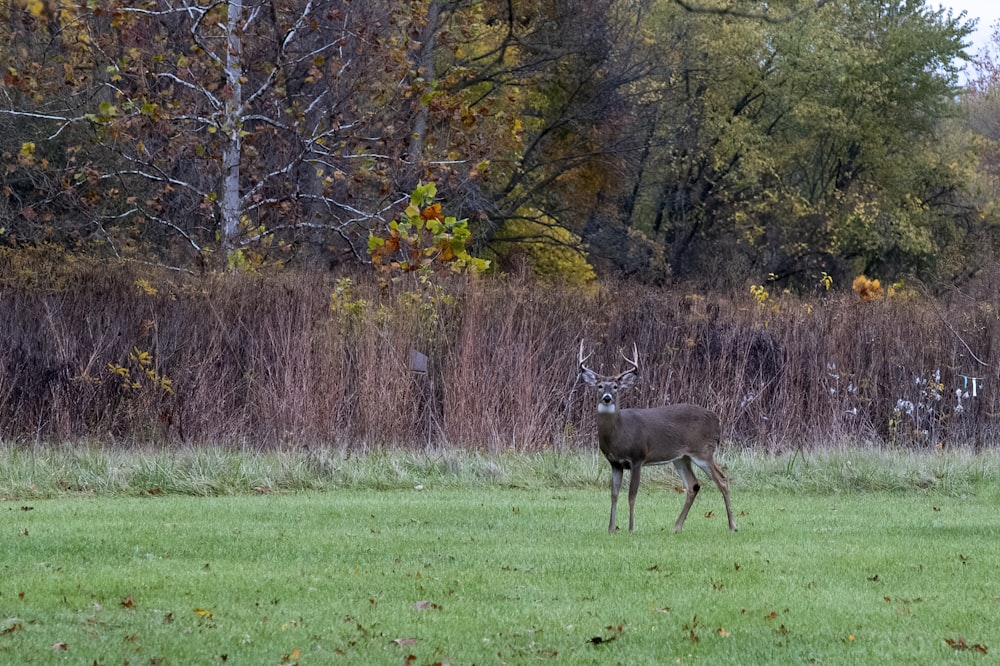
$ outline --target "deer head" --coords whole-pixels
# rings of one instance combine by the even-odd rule
[[[600,396],[598,404],[598,413],[614,413],[616,409],[616,402],[618,393],[634,385],[638,377],[638,356],[636,346],[633,342],[633,358],[629,359],[621,352],[623,357],[631,367],[618,375],[612,376],[599,375],[593,370],[585,366],[585,362],[591,355],[584,357],[584,344],[581,339],[579,354],[579,365],[581,375],[585,383],[598,389]]]

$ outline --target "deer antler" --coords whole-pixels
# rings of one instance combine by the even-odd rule
[[[583,356],[584,350],[584,341],[585,340],[581,339],[578,360],[579,358],[579,364],[581,371],[588,371],[589,369],[584,364],[587,359],[589,359],[593,352],[585,357]]]
[[[638,373],[639,368],[638,359],[637,347],[635,343],[633,343],[633,358],[629,359],[622,350],[620,352],[624,359],[632,366],[632,370],[627,370],[620,375],[623,376],[629,373]]]

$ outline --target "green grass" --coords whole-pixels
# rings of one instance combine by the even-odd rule
[[[636,532],[607,535],[607,473],[592,456],[519,457],[386,455],[334,460],[321,469],[292,455],[48,453],[32,457],[7,450],[0,462],[0,644],[0,663],[141,664],[531,663],[622,664],[705,663],[983,663],[1000,652],[1000,504],[996,456],[913,456],[845,451],[795,460],[736,454],[727,459],[740,533],[728,533],[719,492],[706,485],[681,534],[670,531],[682,502],[668,470],[651,472],[640,491]]]

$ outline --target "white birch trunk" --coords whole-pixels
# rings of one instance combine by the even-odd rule
[[[240,166],[242,131],[242,84],[243,74],[242,51],[242,38],[243,0],[229,0],[226,33],[227,44],[225,64],[225,73],[228,90],[224,102],[222,131],[226,134],[221,161],[221,181],[219,186],[220,238],[221,247],[228,260],[230,253],[237,248],[241,222]]]

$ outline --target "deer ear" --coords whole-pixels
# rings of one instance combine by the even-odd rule
[[[590,386],[594,386],[598,383],[598,379],[596,375],[592,370],[586,368],[581,371],[581,375],[585,383]]]
[[[638,377],[634,372],[627,372],[620,378],[619,383],[619,388],[624,389],[628,388],[634,385]]]

